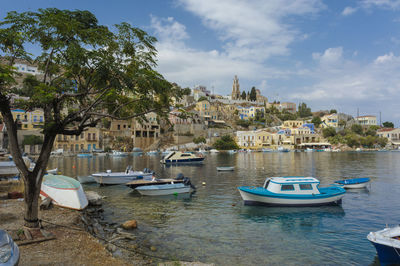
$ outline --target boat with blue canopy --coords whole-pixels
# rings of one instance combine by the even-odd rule
[[[262,187],[248,186],[244,186],[238,187],[241,196],[244,201],[245,205],[257,205],[280,206],[312,206],[335,205],[341,204],[342,199],[346,191],[341,187],[336,186],[324,187],[319,187],[320,181],[313,177],[307,177],[292,176],[288,177],[271,177],[266,179]]]
[[[365,188],[368,184],[370,182],[370,178],[352,178],[354,179],[351,179],[339,180],[333,182],[340,185],[344,188]]]

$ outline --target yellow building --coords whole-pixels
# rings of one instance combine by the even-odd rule
[[[30,130],[39,129],[43,128],[44,120],[44,112],[40,109],[36,109],[33,111],[27,111],[20,109],[15,109],[11,110],[15,122],[16,120],[17,122],[18,129],[23,130]]]
[[[63,149],[65,153],[65,151],[75,152],[92,151],[95,149],[102,149],[102,130],[98,128],[94,128],[92,127],[82,132],[80,136],[61,135],[61,134],[57,135],[56,139],[54,143],[54,149]]]
[[[207,100],[202,100],[204,101],[197,102],[196,105],[195,110],[199,112],[199,116],[202,117],[204,117],[206,121],[209,120],[218,120],[219,118],[218,106],[213,105]]]
[[[337,128],[339,126],[338,123],[338,114],[332,113],[334,114],[329,114],[325,115],[321,118],[322,124],[320,125],[324,128],[329,127]]]
[[[303,126],[304,122],[305,121],[297,120],[288,120],[284,121],[284,122],[282,126],[282,128],[298,128]]]
[[[265,130],[261,129],[262,130],[257,130],[255,134],[255,145],[257,149],[260,148],[270,147],[270,146],[274,145],[276,141],[274,138],[276,138],[276,134],[269,132]]]

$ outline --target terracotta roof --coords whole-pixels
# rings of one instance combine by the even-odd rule
[[[370,115],[367,115],[363,116],[358,116],[357,118],[371,117],[375,117],[376,119],[376,116]]]
[[[395,130],[395,128],[381,128],[383,129],[379,129],[378,132],[387,132]]]

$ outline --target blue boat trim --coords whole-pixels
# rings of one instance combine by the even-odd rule
[[[366,183],[370,181],[370,178],[353,178],[355,179],[338,180],[333,182],[335,183],[344,185],[359,184]]]
[[[184,159],[172,160],[168,160],[170,159],[165,160],[165,163],[184,163],[197,162],[201,162],[206,158],[193,158],[191,159]]]
[[[301,195],[303,194],[281,194],[273,193],[261,187],[247,186],[240,186],[242,187],[238,187],[238,189],[248,193],[260,196],[276,198],[298,199],[302,200],[317,199],[329,198],[335,196],[341,195],[345,193],[345,189],[338,187],[319,188],[319,190],[321,194],[313,194],[311,195],[307,194]]]

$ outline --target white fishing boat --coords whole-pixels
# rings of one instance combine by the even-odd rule
[[[193,191],[193,190],[190,185],[186,185],[183,183],[174,183],[170,184],[156,185],[141,186],[136,188],[136,189],[140,194],[148,196],[157,196],[168,195],[184,193],[189,193]]]
[[[149,169],[145,168],[144,171],[136,171],[132,170],[131,166],[128,166],[124,172],[113,172],[110,170],[105,171],[107,172],[103,172],[92,174],[92,175],[96,182],[102,185],[110,185],[125,184],[133,180],[140,179],[151,179],[154,173]]]
[[[88,201],[81,185],[79,181],[69,177],[61,175],[56,175],[48,174],[43,177],[43,181],[41,187],[40,195],[42,199],[49,197],[55,205],[72,209],[81,210],[85,208],[88,204]]]
[[[237,153],[237,150],[228,150],[229,155],[230,154],[234,154]]]
[[[316,150],[311,148],[307,148],[303,151],[308,152],[313,152]]]
[[[333,205],[340,204],[343,197],[346,191],[342,187],[334,186],[319,188],[319,180],[312,177],[301,177],[292,176],[288,177],[275,177],[267,178],[262,187],[248,186],[244,186],[238,187],[241,196],[245,203],[249,205],[289,206],[310,206]]]
[[[211,148],[210,153],[218,153],[220,152],[216,149],[212,149]]]
[[[269,148],[262,148],[262,150],[260,151],[265,152],[273,152],[273,149]]]
[[[151,150],[153,151],[148,151],[146,154],[150,156],[153,156],[158,154],[158,151],[156,150]]]
[[[230,166],[226,167],[216,167],[217,171],[234,171],[234,167],[233,166]]]
[[[172,151],[174,152],[171,152],[163,158],[160,162],[164,164],[177,164],[196,163],[202,163],[204,159],[204,157],[203,156],[190,153],[186,152]]]
[[[400,265],[400,225],[392,228],[386,228],[382,230],[374,232],[370,232],[366,238],[373,244],[377,251],[379,260],[381,265]]]
[[[112,150],[112,154],[111,152],[110,156],[117,157],[124,157],[128,156],[128,153],[127,152],[123,152],[115,150]]]

